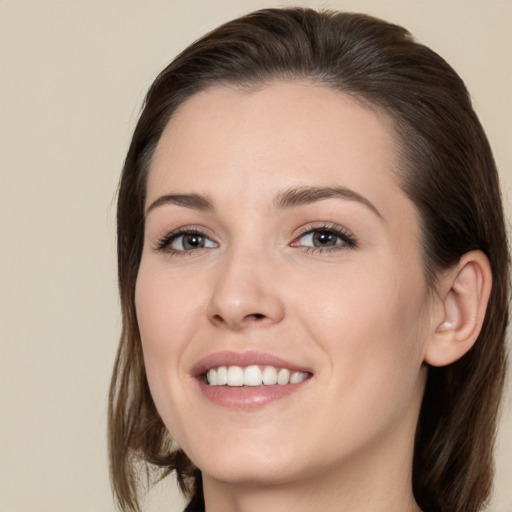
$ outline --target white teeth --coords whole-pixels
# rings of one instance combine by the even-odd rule
[[[207,373],[207,379],[209,384],[213,386],[217,385],[217,373],[215,369],[209,369]]]
[[[244,368],[237,366],[223,366],[213,369],[208,370],[206,375],[209,386],[221,386],[226,385],[232,387],[250,386],[273,385],[277,384],[282,385],[300,383],[308,378],[308,373],[296,371],[292,372],[285,368],[278,369],[272,366],[266,366],[262,369],[257,365],[252,365]]]
[[[258,366],[253,365],[245,368],[244,373],[244,385],[249,386],[260,386],[262,383],[262,372]]]
[[[234,386],[238,387],[244,385],[244,371],[241,367],[235,366],[230,366],[227,371],[227,386]]]
[[[290,371],[286,369],[282,368],[284,369],[280,369],[277,375],[277,383],[280,385],[288,384],[290,381]]]
[[[300,372],[296,371],[292,373],[290,377],[290,383],[292,384],[301,382],[307,378],[307,374],[303,373],[305,372]],[[217,382],[218,380],[218,375],[217,377]]]
[[[266,385],[275,385],[277,382],[277,369],[271,366],[266,366],[263,371],[262,378],[263,384]]]
[[[228,371],[226,366],[222,366],[217,369],[216,382],[217,385],[226,385],[228,382],[227,373]]]

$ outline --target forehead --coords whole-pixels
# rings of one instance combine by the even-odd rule
[[[369,200],[378,202],[396,195],[404,195],[397,184],[399,164],[396,137],[392,122],[382,111],[365,107],[346,94],[329,87],[305,82],[279,82],[259,88],[241,89],[230,87],[213,87],[191,97],[180,106],[170,120],[161,137],[151,163],[147,192],[147,203],[159,194],[173,192],[221,193],[226,190],[248,190],[256,183],[265,181],[269,193],[277,193],[279,188],[301,185],[314,186],[339,185],[352,188],[361,193],[370,195]]]

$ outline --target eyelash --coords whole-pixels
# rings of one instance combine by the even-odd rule
[[[190,255],[193,253],[206,248],[200,248],[193,250],[178,250],[171,247],[172,243],[181,236],[192,235],[198,235],[211,240],[211,238],[204,232],[200,228],[192,226],[187,226],[168,233],[158,240],[155,249],[158,252],[165,252],[174,255]]]
[[[290,245],[292,247],[301,247],[306,253],[316,254],[357,248],[357,239],[347,229],[335,224],[325,223],[319,226],[311,225],[304,226],[294,240]],[[155,249],[158,252],[165,252],[172,255],[181,255],[179,256],[191,255],[202,249],[209,249],[210,247],[202,247],[192,250],[179,250],[171,248],[172,243],[181,236],[192,235],[198,235],[212,240],[204,231],[197,227],[190,226],[177,229],[168,233],[158,240]],[[343,243],[328,247],[316,247],[299,245],[298,241],[305,236],[316,232],[324,232],[333,235],[341,240]]]
[[[350,231],[343,227],[335,224],[327,223],[320,225],[307,225],[302,228],[300,232],[291,245],[293,247],[302,247],[305,252],[313,254],[317,254],[357,248],[357,239]],[[318,247],[294,245],[297,242],[304,236],[316,232],[324,232],[333,235],[341,240],[343,243],[328,247]]]

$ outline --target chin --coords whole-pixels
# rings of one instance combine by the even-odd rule
[[[246,440],[241,443],[223,447],[217,445],[216,449],[205,450],[199,457],[191,457],[194,462],[204,474],[214,479],[234,484],[256,484],[277,483],[291,478],[290,467],[297,471],[297,456],[284,450],[255,443],[251,441]]]

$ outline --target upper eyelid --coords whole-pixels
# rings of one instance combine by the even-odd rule
[[[344,226],[335,223],[327,222],[322,222],[318,223],[312,222],[313,223],[308,223],[298,228],[297,232],[294,236],[295,239],[308,233],[314,231],[330,231],[342,234],[348,237],[352,238],[356,238],[352,231]]]
[[[173,236],[177,237],[181,235],[192,234],[199,234],[209,238],[214,238],[214,236],[205,228],[199,225],[186,225],[178,228],[166,231],[163,235],[158,238],[173,237]]]

